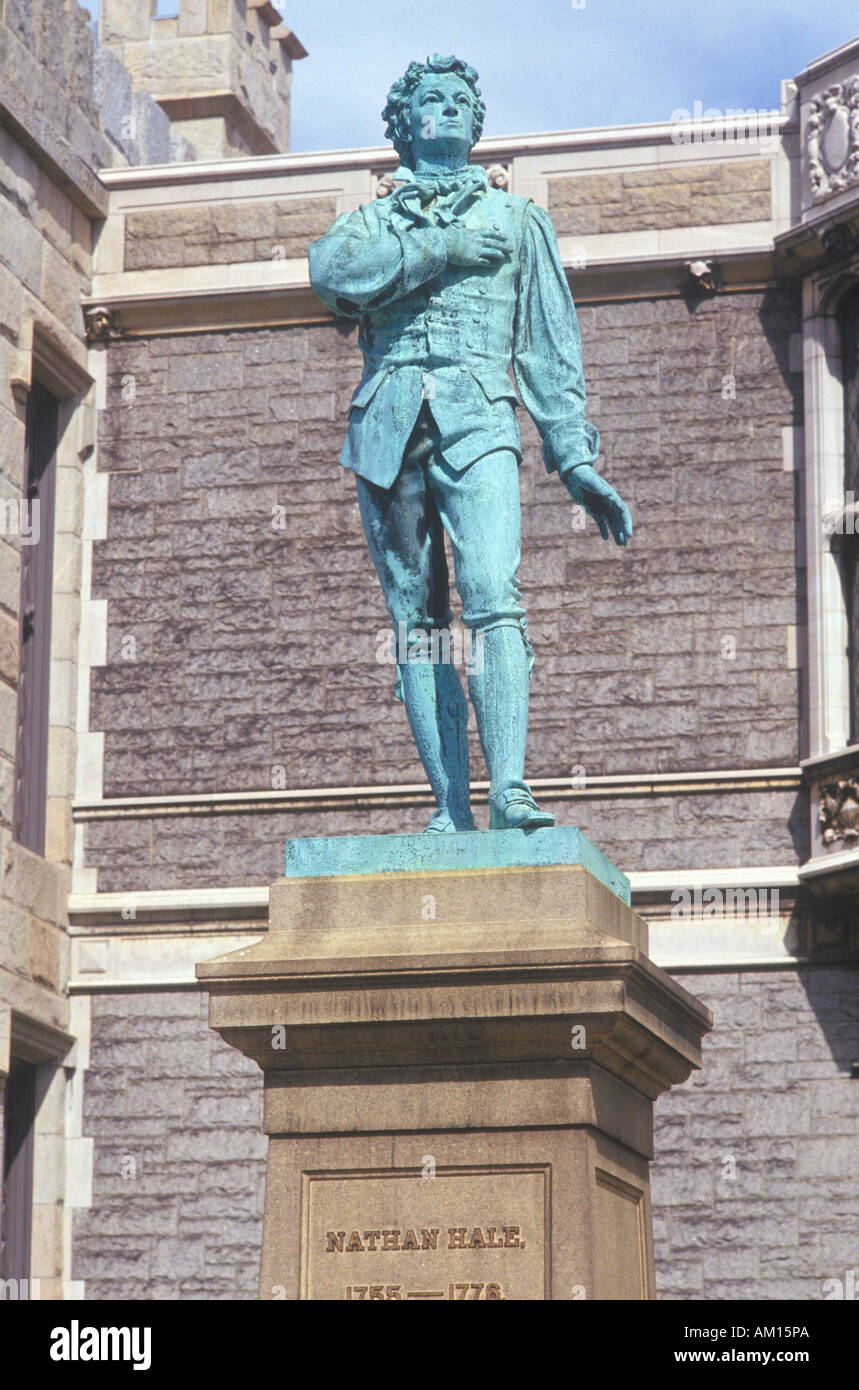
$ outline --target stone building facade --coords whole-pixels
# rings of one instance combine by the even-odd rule
[[[306,250],[338,214],[386,193],[391,148],[292,155],[287,152],[289,65],[305,52],[272,6],[244,0],[181,0],[175,20],[155,19],[150,1],[104,0],[94,62],[126,65],[126,110],[94,112],[102,136],[77,173],[91,191],[60,266],[55,225],[26,201],[16,163],[39,143],[18,115],[3,123],[8,215],[28,219],[44,260],[38,290],[3,252],[4,480],[10,496],[21,492],[27,384],[64,365],[69,423],[58,446],[46,838],[41,855],[16,840],[13,798],[21,545],[3,545],[8,792],[3,812],[4,886],[11,912],[0,976],[9,1053],[25,1061],[38,1023],[37,1079],[55,1099],[36,1108],[34,1211],[50,1205],[53,1236],[33,1222],[31,1274],[51,1297],[255,1298],[264,1172],[260,1074],[209,1031],[194,964],[260,937],[286,837],[421,829],[432,803],[381,645],[387,622],[361,531],[352,478],[336,462],[360,366],[354,323],[332,319],[309,290]],[[632,878],[633,904],[651,923],[652,954],[715,1012],[702,1071],[659,1102],[653,1190],[661,1297],[830,1298],[859,1260],[859,1210],[850,1166],[859,1115],[859,914],[856,907],[859,756],[853,710],[853,473],[859,417],[852,373],[859,266],[859,41],[818,60],[782,88],[778,110],[481,142],[475,153],[494,181],[550,210],[579,312],[591,412],[603,438],[603,470],[632,506],[637,534],[627,553],[608,548],[543,468],[534,426],[523,424],[523,586],[535,650],[527,774],[542,803],[580,828]],[[22,42],[17,4],[5,0],[3,43]],[[142,109],[172,161],[141,136]],[[34,149],[41,179],[53,155]]]
[[[74,835],[72,817],[76,772],[83,495],[97,431],[82,302],[93,284],[93,253],[108,212],[108,195],[97,173],[102,168],[189,159],[194,152],[147,93],[133,93],[131,78],[109,50],[95,43],[84,11],[47,0],[5,0],[0,7],[0,466],[3,511],[0,544],[0,1091],[6,1077],[6,1104],[27,1112],[20,1158],[6,1154],[12,1191],[31,1194],[32,1215],[6,1245],[12,1264],[4,1263],[0,1278],[39,1280],[43,1296],[56,1296],[63,1287],[76,1194],[74,1174],[90,1146],[66,1111],[77,1104],[79,1085],[72,1078],[81,1049],[68,990],[68,894]],[[56,442],[49,459],[35,457],[39,433],[49,430]],[[40,498],[29,485],[41,463],[48,493]],[[46,573],[27,592],[41,561]],[[32,1257],[23,1272],[17,1265],[29,1249]]]

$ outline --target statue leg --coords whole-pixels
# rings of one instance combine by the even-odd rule
[[[438,803],[438,810],[427,829],[434,831],[466,830],[475,828],[470,802],[469,758],[467,740],[467,704],[457,672],[451,664],[434,663],[430,660],[404,661],[400,667],[404,702],[411,730],[427,776]]]
[[[463,622],[472,630],[472,656],[468,685],[490,781],[490,828],[536,828],[554,825],[554,816],[539,809],[524,779],[530,676],[533,659],[518,579],[521,545],[521,521],[517,458],[510,450],[496,450],[458,474],[442,461],[432,472],[434,490],[454,552],[457,585],[463,604]]]
[[[427,830],[448,832],[475,829],[470,806],[469,759],[467,737],[468,707],[455,666],[449,661],[431,659],[443,646],[431,635],[445,632],[452,618],[442,522],[426,480],[425,465],[433,447],[428,407],[424,407],[408,444],[400,473],[392,489],[382,489],[358,477],[358,499],[368,546],[381,582],[398,645],[397,695],[401,695],[418,752],[438,806]]]

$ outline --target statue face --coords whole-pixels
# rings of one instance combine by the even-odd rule
[[[474,95],[465,80],[455,73],[429,73],[424,76],[412,96],[409,125],[412,138],[412,151],[417,158],[425,151],[432,153],[442,141],[448,149],[460,147],[462,156],[466,157],[474,142]]]

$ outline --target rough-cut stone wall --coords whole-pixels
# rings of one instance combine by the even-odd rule
[[[267,1142],[262,1132],[262,1088],[260,1071],[207,1028],[207,996],[195,991],[93,998],[91,1070],[86,1075],[83,1132],[95,1139],[93,1207],[75,1215],[73,1278],[86,1280],[86,1297],[97,1299],[225,1299],[256,1298]]]
[[[651,168],[569,177],[557,177],[549,179],[549,207],[558,235],[582,235],[769,220],[771,213],[771,167],[769,159],[706,162],[671,168]]]
[[[859,1249],[859,1204],[856,1193],[856,1136],[859,1125],[859,1082],[849,1073],[856,1056],[859,1009],[859,970],[830,968],[790,972],[684,976],[680,982],[714,1011],[714,1030],[704,1041],[705,1064],[701,1071],[658,1101],[652,1185],[658,1293],[662,1298],[818,1300],[834,1294],[824,1281],[841,1279],[856,1266]]]
[[[336,199],[328,197],[261,200],[240,203],[127,214],[125,221],[125,246],[124,269],[130,270],[249,261],[306,257],[309,244],[327,231],[336,215]]]
[[[656,1102],[656,1160],[652,1168],[658,1295],[663,1298],[821,1300],[826,1280],[841,1278],[856,1264],[859,1224],[855,1177],[855,1138],[859,1114],[859,1082],[850,1079],[859,1013],[859,971],[826,968],[795,971],[684,976],[681,982],[714,1010],[715,1028],[705,1041],[703,1070]],[[73,1278],[85,1280],[88,1298],[256,1298],[266,1145],[260,1133],[262,1089],[260,1072],[207,1029],[205,997],[195,992],[94,997],[90,1068],[85,1085],[83,1133],[95,1139],[93,1207],[76,1216]]]
[[[46,857],[35,855],[12,840],[19,657],[21,518],[18,506],[25,492],[26,384],[31,380],[34,323],[65,359],[82,369],[86,359],[81,297],[91,290],[92,219],[107,212],[107,195],[94,170],[111,164],[169,159],[180,150],[171,142],[168,118],[146,93],[132,99],[130,80],[113,57],[95,45],[85,10],[61,0],[5,0],[0,6],[0,459],[0,941],[0,1001],[10,1003],[18,1013],[64,1029],[68,1021],[68,1001],[62,992],[66,971],[66,865],[71,855],[70,801],[74,774],[75,704],[79,578],[80,463],[68,441],[75,439],[78,420],[63,418],[57,469],[53,614],[52,744],[49,756]],[[47,1224],[39,1218],[37,1262],[57,1257]]]
[[[402,707],[392,701],[393,668],[375,659],[387,618],[361,530],[352,477],[337,464],[351,394],[361,369],[354,327],[316,326],[151,338],[111,346],[107,407],[100,419],[99,467],[111,471],[108,539],[95,546],[94,597],[108,599],[108,665],[92,673],[91,728],[105,730],[105,796],[422,782],[423,777]],[[782,431],[798,422],[800,380],[788,371],[788,337],[798,329],[796,298],[771,290],[687,303],[679,299],[587,306],[580,313],[592,417],[603,432],[606,474],[631,502],[638,532],[627,552],[602,542],[592,523],[577,531],[571,500],[542,464],[535,428],[523,413],[524,591],[537,660],[532,684],[528,771],[532,777],[598,774],[785,765],[798,760],[799,679],[789,641],[802,613],[794,540],[795,474],[784,470]],[[721,798],[710,817],[700,800],[593,806],[583,826],[628,868],[663,867],[680,845],[686,866],[700,842],[703,863],[795,860],[792,796],[764,798]],[[308,816],[301,822],[205,823],[212,839],[195,863],[224,864],[214,851],[223,834],[236,848],[277,833],[324,833],[328,826]],[[89,862],[119,863],[123,845],[166,838],[164,822],[123,831],[116,823],[88,830]],[[394,829],[386,813],[373,812],[332,829]],[[473,728],[473,775],[486,775]]]

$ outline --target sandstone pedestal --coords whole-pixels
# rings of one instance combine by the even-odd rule
[[[210,993],[210,1024],[265,1072],[264,1128],[270,1136],[260,1291],[261,1299],[640,1299],[654,1296],[648,1176],[654,1099],[700,1064],[700,1041],[712,1022],[708,1010],[647,959],[646,925],[628,905],[628,882],[578,831],[562,828],[526,834],[515,831],[437,837],[405,836],[290,842],[288,876],[271,888],[270,933],[257,944],[197,968]],[[355,871],[361,843],[372,872]]]

